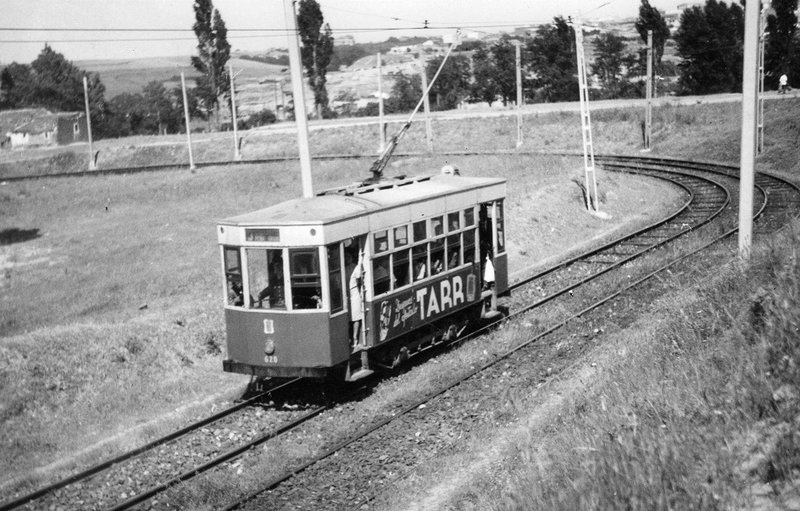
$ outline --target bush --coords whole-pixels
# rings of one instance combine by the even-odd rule
[[[271,124],[275,123],[277,119],[275,113],[268,109],[264,109],[251,115],[244,121],[244,125],[243,129],[247,129]]]

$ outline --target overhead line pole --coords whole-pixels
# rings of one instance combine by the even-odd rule
[[[652,30],[647,30],[647,67],[646,90],[646,111],[645,124],[644,145],[644,149],[648,151],[651,149],[652,117],[653,80],[653,34]]]
[[[386,144],[386,127],[384,121],[384,101],[383,94],[381,53],[378,52],[376,65],[378,74],[379,118],[379,131],[380,145],[379,152],[381,153],[385,150]]]
[[[421,70],[421,84],[423,92],[423,98],[425,121],[427,146],[428,152],[433,152],[432,128],[431,124],[430,111],[429,92],[427,82],[427,77],[424,59],[421,54],[419,59]]]
[[[241,161],[242,157],[240,151],[238,133],[238,123],[235,96],[235,80],[232,64],[229,65],[230,72],[231,102],[234,143],[234,161]]]
[[[522,128],[522,115],[521,111],[522,101],[522,90],[521,67],[521,42],[517,40],[514,41],[515,49],[516,83],[516,89],[517,97],[516,95],[517,125],[517,139],[516,146],[517,148],[521,147],[523,143]]]
[[[743,64],[742,99],[742,115],[740,157],[740,193],[738,243],[740,259],[747,261],[750,257],[752,240],[753,208],[753,197],[757,135],[758,99],[757,95],[758,85],[758,56],[759,2],[748,2],[745,7],[744,60]]]
[[[193,159],[190,119],[187,96],[184,72],[181,72],[181,83],[186,127],[188,151],[189,156],[190,170],[195,170],[195,165]]]
[[[89,161],[88,170],[93,171],[97,169],[95,157],[93,151],[93,145],[91,123],[90,110],[88,92],[88,84],[86,74],[83,77],[83,83],[85,99],[85,105],[87,126],[89,150]]]
[[[288,36],[288,44],[294,101],[295,120],[298,132],[298,144],[303,195],[304,199],[314,197],[311,169],[311,160],[308,136],[308,124],[302,78],[302,66],[300,55],[296,17],[293,0],[284,0],[284,7]]]

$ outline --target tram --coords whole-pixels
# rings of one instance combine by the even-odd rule
[[[509,293],[503,205],[506,194],[506,179],[461,176],[451,168],[424,176],[371,180],[321,192],[312,197],[294,199],[218,222],[217,232],[221,258],[228,358],[222,363],[225,371],[267,377],[331,377],[352,381],[372,373],[377,368],[393,368],[410,356],[430,346],[457,338],[470,325],[497,314],[496,297]]]

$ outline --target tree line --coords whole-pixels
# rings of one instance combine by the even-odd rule
[[[613,32],[591,32],[594,56],[590,71],[599,87],[590,91],[595,98],[642,97],[645,79],[647,30],[653,30],[655,74],[664,77],[677,77],[670,92],[687,95],[737,91],[741,90],[744,23],[742,4],[708,0],[704,5],[687,8],[681,13],[679,28],[672,34],[662,14],[646,0],[641,0],[635,26],[639,36],[638,45]],[[515,44],[520,44],[525,102],[574,101],[578,96],[574,25],[569,18],[560,17],[517,39],[505,35],[492,44],[471,41],[450,56],[430,92],[433,109],[451,109],[463,102],[512,103],[516,98]],[[149,82],[140,93],[123,93],[106,102],[104,87],[98,74],[83,72],[47,45],[30,65],[13,63],[0,72],[0,109],[42,107],[58,111],[83,111],[83,75],[88,76],[91,119],[98,136],[121,136],[150,133],[174,133],[183,130],[183,109],[181,89],[167,90],[161,81]],[[211,0],[193,0],[195,19],[193,28],[198,40],[197,53],[190,62],[199,75],[194,88],[187,90],[191,117],[206,119],[218,129],[221,108],[230,108],[230,78],[226,66],[231,54],[225,23]],[[335,52],[332,33],[316,0],[298,1],[298,29],[301,42],[301,61],[314,96],[315,116],[324,117],[335,115],[329,107],[326,74],[330,69],[361,55],[362,49]],[[791,85],[800,84],[800,35],[797,30],[797,0],[772,0],[766,26],[765,81],[768,88],[776,88],[781,74],[787,74]],[[413,110],[421,96],[420,76],[395,74],[391,95],[386,104],[387,113]],[[261,112],[242,122],[242,128],[275,121],[273,112]],[[427,61],[425,70],[429,83],[442,63],[442,56]],[[674,44],[679,64],[662,61],[667,44]],[[352,115],[376,115],[377,104],[372,104]]]

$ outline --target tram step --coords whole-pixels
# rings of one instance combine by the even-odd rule
[[[363,369],[363,368],[356,371],[350,375],[349,381],[356,381],[363,378],[373,375],[374,371],[370,369]]]

